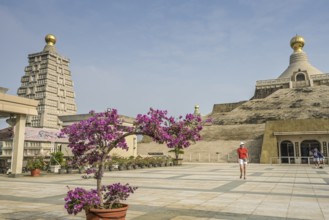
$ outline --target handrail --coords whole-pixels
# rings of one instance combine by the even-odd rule
[[[305,164],[311,165],[315,162],[313,162],[313,157],[311,156],[302,156],[298,157],[292,156],[282,156],[280,157],[271,157],[270,159],[270,163],[271,165],[275,163],[272,162],[275,160],[278,162],[274,164]],[[323,157],[323,164],[329,164],[329,162],[328,157]],[[283,159],[287,159],[288,162],[287,163],[283,163],[282,160]],[[307,160],[307,163],[301,163],[304,161],[302,160]]]

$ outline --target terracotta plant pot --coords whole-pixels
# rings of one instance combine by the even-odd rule
[[[31,176],[35,177],[40,176],[41,171],[39,170],[41,169],[35,169],[31,170]]]
[[[126,204],[121,204],[125,206],[121,208],[109,209],[93,209],[95,208],[90,209],[88,213],[86,213],[86,220],[100,220],[98,219],[107,220],[125,220],[126,215],[128,207],[128,205]]]

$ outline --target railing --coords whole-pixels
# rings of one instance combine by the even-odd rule
[[[279,84],[288,83],[290,82],[290,78],[279,78],[281,79],[276,79],[264,80],[260,80],[256,81],[256,86],[261,86],[268,85]]]
[[[183,156],[184,161],[191,162],[229,162],[230,160],[230,155],[228,154],[222,155],[224,154],[218,153],[213,154],[215,153],[197,152],[199,153],[185,153]]]
[[[311,75],[310,78],[313,79],[319,80],[324,79],[329,79],[329,74],[327,73],[325,74],[321,74]]]
[[[288,156],[282,156],[280,157],[271,157],[270,160],[270,164],[306,164],[310,165],[314,164],[313,157],[307,156],[298,157]],[[329,162],[328,158],[324,157],[323,158],[323,164],[328,164],[329,166]]]
[[[196,162],[223,163],[238,163],[238,158],[236,153],[234,152],[227,153],[215,152],[210,153],[206,152],[200,152],[186,153],[182,155],[183,160],[187,162]],[[257,156],[259,157],[255,157],[252,153],[249,153],[248,162],[254,162],[259,161],[260,155]]]

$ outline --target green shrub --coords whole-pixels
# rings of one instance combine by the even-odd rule
[[[45,165],[44,158],[40,156],[36,156],[38,157],[34,157],[28,160],[27,163],[27,168],[30,170],[38,169],[42,169]]]
[[[55,152],[51,153],[51,157],[50,162],[52,165],[61,165],[63,163],[64,159],[64,154],[60,151]]]

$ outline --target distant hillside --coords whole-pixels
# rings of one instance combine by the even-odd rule
[[[262,124],[269,120],[301,119],[316,118],[329,118],[329,86],[317,86],[315,87],[288,89],[280,89],[264,99],[257,99],[251,100],[241,105],[230,112],[218,113],[213,113],[209,115],[214,119],[214,124],[221,125],[246,124]]]

